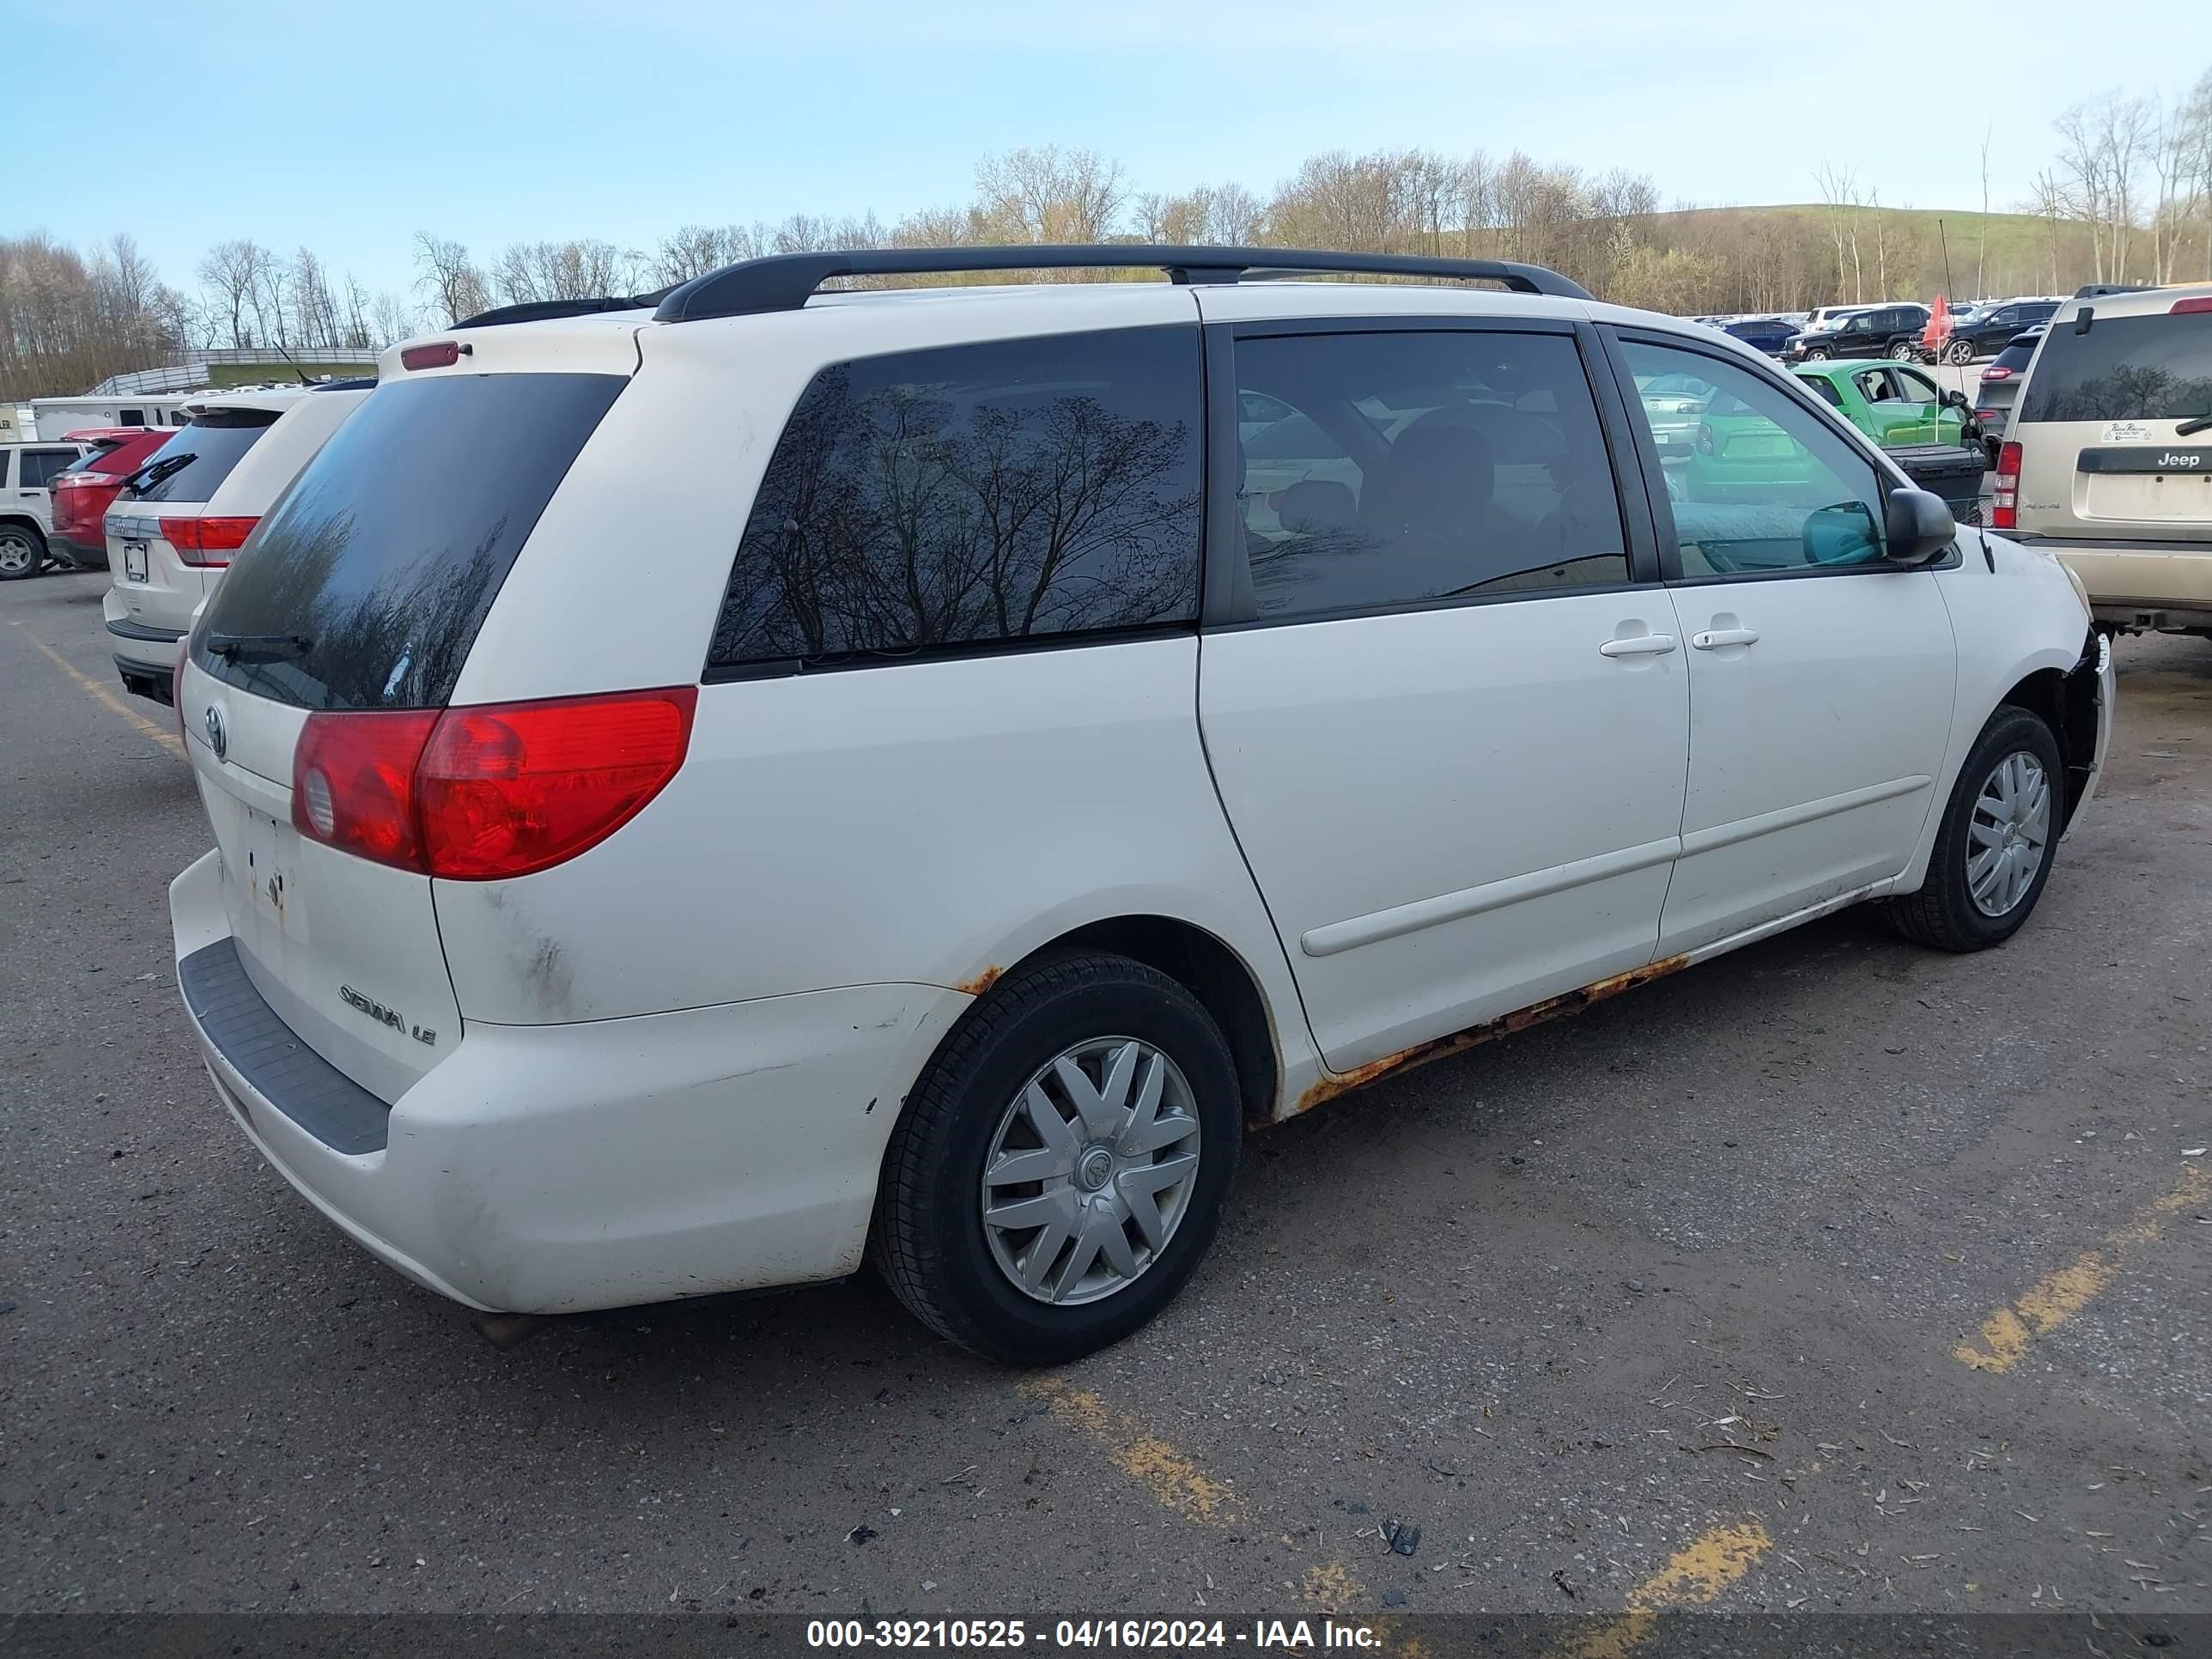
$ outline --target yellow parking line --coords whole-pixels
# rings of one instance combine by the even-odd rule
[[[1712,1601],[1729,1586],[1742,1577],[1772,1544],[1764,1526],[1752,1521],[1739,1526],[1711,1528],[1671,1557],[1663,1566],[1630,1593],[1626,1613],[1587,1632],[1564,1650],[1565,1659],[1623,1659],[1653,1634],[1662,1611],[1671,1607],[1702,1605]]]
[[[2212,1179],[2202,1165],[2191,1165],[2179,1187],[2151,1204],[2138,1218],[2108,1236],[2101,1247],[2083,1253],[2069,1264],[2039,1280],[2013,1304],[1996,1310],[1979,1327],[1982,1348],[1967,1342],[1954,1349],[1955,1358],[1974,1370],[2002,1373],[2012,1369],[2035,1338],[2045,1335],[2079,1312],[2113,1279],[2124,1255],[2154,1241],[2175,1213],[2204,1199],[2212,1189]]]
[[[1195,1462],[1133,1419],[1109,1407],[1098,1395],[1051,1378],[1037,1378],[1019,1384],[1021,1394],[1048,1405],[1056,1417],[1075,1427],[1103,1448],[1113,1462],[1164,1505],[1193,1521],[1223,1526],[1234,1524],[1241,1514],[1230,1484],[1206,1475]]]
[[[86,676],[49,646],[27,632],[23,635],[27,643],[46,656],[90,697],[119,716],[179,758],[183,758],[185,753],[180,738],[130,708],[107,689]],[[24,624],[11,618],[11,625],[21,630]]]

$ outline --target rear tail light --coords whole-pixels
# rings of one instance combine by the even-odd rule
[[[696,686],[433,711],[320,712],[309,715],[293,762],[293,822],[302,835],[375,861],[449,879],[497,879],[528,874],[568,860],[603,841],[641,811],[679,770],[686,754],[697,690]]]
[[[1993,366],[1982,371],[1980,378],[1984,382],[2009,380],[2013,372],[2010,368]]]
[[[258,520],[255,517],[202,517],[198,518],[165,518],[159,520],[160,533],[178,553],[184,564],[198,567],[228,567],[231,556],[247,539]]]
[[[123,475],[89,471],[64,474],[54,481],[54,488],[58,489],[76,486],[103,486],[118,483]]]
[[[2006,442],[2001,447],[1996,471],[1992,500],[1992,528],[2010,530],[2017,527],[2017,500],[2022,449],[2019,442]]]
[[[2169,314],[2191,314],[2212,313],[2212,295],[2184,298],[2177,301],[2171,306]]]
[[[1716,456],[1717,453],[1716,444],[1712,431],[1709,425],[1700,424],[1695,437],[1695,447],[1698,453],[1709,458]]]

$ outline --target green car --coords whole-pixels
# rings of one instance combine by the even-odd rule
[[[1678,493],[1690,501],[1777,500],[1776,491],[1800,484],[1810,492],[1802,505],[1814,507],[1827,474],[1774,422],[1725,393],[1716,393],[1702,411],[1682,467]],[[1963,447],[1966,417],[1963,398],[1947,398],[1933,380],[1915,368],[1884,359],[1812,362],[1789,371],[1880,447],[1892,450]]]

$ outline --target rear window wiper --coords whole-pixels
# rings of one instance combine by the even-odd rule
[[[243,661],[266,662],[295,659],[306,653],[314,645],[312,638],[296,634],[242,635],[216,633],[209,635],[206,646],[210,653],[230,664]]]
[[[2212,429],[2212,413],[2209,413],[2184,422],[2176,428],[2176,435],[2186,437],[2208,429]]]
[[[122,487],[136,494],[153,487],[198,459],[196,453],[185,453],[167,457],[149,465],[132,475]]]

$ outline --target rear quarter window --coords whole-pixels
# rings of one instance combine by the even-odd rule
[[[1199,339],[1195,329],[1172,326],[981,343],[844,362],[821,371],[796,402],[752,506],[713,634],[708,672],[728,678],[1194,623],[1198,609],[1201,407]]]
[[[2057,318],[2045,337],[2024,395],[2022,422],[2179,421],[2212,413],[2212,312],[2094,318],[2087,333],[2078,333],[2071,318]]]
[[[312,708],[438,708],[447,702],[483,620],[555,489],[625,384],[623,376],[575,374],[436,376],[381,386],[347,419],[265,517],[216,591],[192,644],[192,659],[209,672],[255,693]]]

